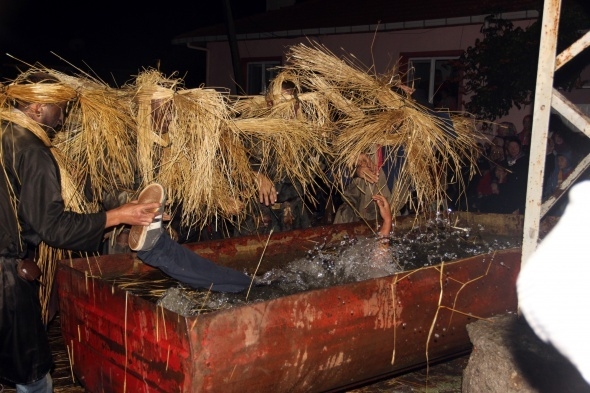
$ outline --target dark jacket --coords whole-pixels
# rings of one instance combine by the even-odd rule
[[[27,281],[19,277],[16,272],[17,259],[27,257],[27,249],[36,247],[42,240],[52,247],[80,251],[97,251],[103,235],[106,218],[106,213],[79,214],[66,210],[62,199],[59,168],[49,148],[29,130],[11,123],[2,122],[0,126],[2,156],[0,181],[0,378],[19,384],[27,384],[37,381],[49,371],[52,365],[51,353],[42,319],[37,283]]]
[[[505,186],[501,192],[505,194],[506,200],[507,212],[513,212],[519,209],[519,214],[524,214],[526,202],[527,185],[528,181],[529,157],[524,154],[513,163],[506,159],[499,164],[508,170],[507,181]]]
[[[80,214],[66,210],[62,199],[59,169],[50,150],[30,131],[12,123],[3,122],[1,126],[2,138],[3,166],[6,176],[0,176],[0,220],[3,224],[0,228],[0,256],[24,258],[26,251],[25,242],[34,247],[42,241],[53,247],[77,251],[97,251],[100,244],[106,220],[106,214],[102,212],[90,214]],[[16,200],[21,240],[16,225],[12,203],[5,197],[12,194],[7,187],[7,178]]]

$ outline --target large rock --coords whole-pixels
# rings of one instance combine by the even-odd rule
[[[473,346],[473,350],[463,374],[462,393],[508,393],[512,392],[573,393],[583,393],[590,392],[590,387],[571,363],[555,350],[552,346],[541,341],[530,328],[524,319],[512,314],[508,314],[485,320],[481,320],[467,325],[467,330]]]

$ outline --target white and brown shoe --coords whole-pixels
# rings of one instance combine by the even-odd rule
[[[135,251],[147,251],[153,248],[163,231],[162,224],[162,219],[164,207],[166,199],[164,188],[159,183],[152,183],[144,188],[139,195],[138,200],[139,203],[152,203],[157,202],[161,204],[160,208],[158,210],[158,214],[150,225],[144,226],[140,225],[132,226],[129,235],[129,247]]]

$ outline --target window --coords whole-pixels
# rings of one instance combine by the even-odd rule
[[[273,58],[271,59],[244,59],[243,64],[245,64],[247,85],[246,91],[248,95],[254,95],[265,94],[269,83],[280,71],[275,68],[281,65],[281,58]]]
[[[462,51],[445,51],[447,52],[413,53],[408,53],[402,54],[402,64],[405,64],[405,72],[406,84],[415,88],[414,98],[423,104],[431,106],[437,109],[446,109],[452,111],[459,110],[461,106],[460,79],[457,71],[453,65],[453,60],[459,57]]]

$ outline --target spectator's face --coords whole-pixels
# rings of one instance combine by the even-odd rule
[[[508,154],[513,158],[515,158],[519,155],[520,151],[520,145],[516,142],[514,141],[510,141],[507,147]]]
[[[560,134],[556,133],[555,133],[553,137],[554,141],[555,144],[559,144],[563,143],[563,138]]]

